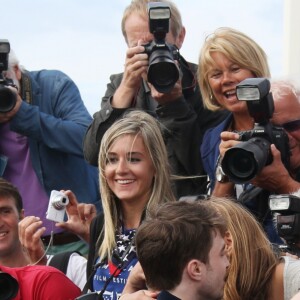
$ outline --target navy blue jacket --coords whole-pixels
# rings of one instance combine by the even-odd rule
[[[217,163],[218,158],[220,153],[219,151],[219,147],[221,140],[220,136],[221,132],[225,131],[228,127],[232,120],[232,114],[229,114],[224,121],[223,121],[217,126],[213,128],[208,129],[205,133],[202,143],[200,151],[203,165],[205,171],[209,177],[211,191],[213,190],[215,183],[215,175]]]

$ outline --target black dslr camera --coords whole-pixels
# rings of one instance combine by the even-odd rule
[[[0,113],[6,113],[10,111],[15,107],[16,101],[17,100],[16,95],[7,87],[10,86],[16,87],[15,86],[12,80],[10,79],[5,78],[2,73],[8,69],[8,58],[10,50],[10,45],[7,39],[0,39]]]
[[[270,149],[270,144],[275,144],[276,148],[281,152],[281,159],[286,168],[289,169],[290,156],[289,141],[288,137],[283,128],[272,125],[269,121],[273,114],[274,110],[274,103],[272,95],[270,92],[270,83],[268,79],[262,78],[248,78],[239,83],[236,88],[236,93],[239,100],[247,101],[247,105],[249,113],[254,119],[255,123],[253,130],[238,132],[240,135],[240,140],[245,142],[240,143],[226,151],[221,164],[223,172],[227,175],[232,182],[239,183],[244,183],[249,181],[255,177],[265,166],[271,163],[273,158]]]
[[[277,222],[277,227],[278,235],[284,239],[287,243],[287,247],[286,251],[299,255],[300,255],[299,241],[300,243],[300,198],[293,195],[283,194],[281,195],[273,195],[269,196],[269,207],[272,212],[276,212],[278,213],[276,218]]]
[[[179,60],[179,49],[174,45],[168,44],[165,40],[166,35],[169,31],[169,22],[171,15],[171,11],[168,4],[160,2],[148,2],[149,26],[149,30],[154,36],[154,40],[148,44],[144,45],[145,49],[145,53],[147,53],[149,58],[149,65],[147,74],[148,80],[156,89],[158,91],[162,93],[167,93],[172,89],[179,78],[179,70],[174,60]]]
[[[0,271],[0,299],[3,300],[9,300],[14,298],[17,294],[19,289],[19,285],[16,279],[11,276],[10,274],[3,272]]]

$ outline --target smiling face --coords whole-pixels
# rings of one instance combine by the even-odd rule
[[[255,77],[250,70],[244,69],[226,57],[223,53],[219,52],[215,52],[211,54],[211,56],[214,62],[214,66],[213,64],[208,71],[208,82],[210,87],[213,94],[220,106],[234,113],[235,112],[239,113],[240,112],[247,111],[247,106],[245,101],[239,101],[236,96],[236,87],[243,79]]]
[[[0,196],[0,259],[10,255],[14,252],[18,245],[20,245],[18,233],[18,223],[20,219],[20,215],[16,207],[15,201],[11,196]]]
[[[146,205],[151,195],[153,182],[155,174],[155,170],[149,154],[140,135],[124,135],[117,139],[109,150],[107,162],[105,168],[105,175],[108,185],[112,191],[121,202],[121,206],[125,203],[130,203],[131,205],[135,203]]]

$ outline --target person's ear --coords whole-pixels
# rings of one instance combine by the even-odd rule
[[[232,236],[231,235],[229,231],[228,230],[225,234],[224,238],[226,250],[228,255],[230,255],[232,250],[233,244]]]
[[[178,48],[179,49],[181,48],[185,38],[186,31],[184,26],[183,26],[177,38],[176,39],[176,45]]]
[[[15,65],[13,68],[14,71],[17,79],[19,82],[21,80],[22,74],[20,69],[18,65]]]
[[[198,281],[202,279],[204,268],[204,264],[198,260],[196,259],[192,259],[192,260],[188,262],[187,267],[187,272],[189,276],[192,280]]]
[[[23,208],[20,212],[19,216],[19,220],[20,220],[24,219],[25,215],[24,214],[24,210]]]

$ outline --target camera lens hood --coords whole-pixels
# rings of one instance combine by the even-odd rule
[[[155,88],[159,92],[164,93],[168,93],[172,89],[179,78],[179,70],[174,60],[172,52],[168,46],[163,47],[165,48],[159,49],[155,46],[153,46],[151,53],[149,57],[149,66],[147,74],[148,80]]]
[[[0,270],[0,299],[3,300],[9,300],[14,298],[17,294],[19,289],[19,285],[16,279],[9,274],[4,272],[1,272]]]
[[[254,178],[262,169],[267,163],[270,155],[270,142],[264,138],[256,137],[244,142],[242,142],[231,148],[226,151],[221,163],[223,171],[229,178],[232,182],[239,183],[244,183],[248,182]]]
[[[15,107],[17,98],[16,99],[16,95],[6,86],[2,84],[0,84],[0,113],[6,113],[10,111]]]

